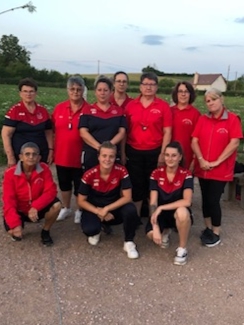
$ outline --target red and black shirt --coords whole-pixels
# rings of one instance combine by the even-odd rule
[[[90,134],[100,143],[106,141],[110,141],[118,132],[120,127],[126,128],[126,120],[123,114],[123,109],[120,107],[112,105],[109,108],[105,113],[96,103],[92,105],[84,108],[80,117],[79,128],[87,128]],[[85,143],[83,145],[84,150],[90,149],[95,150],[92,147]]]
[[[190,171],[181,167],[178,167],[177,171],[174,178],[172,182],[169,181],[167,175],[166,171],[166,167],[159,167],[152,172],[150,179],[150,190],[156,190],[158,193],[158,205],[161,205],[171,203],[183,199],[183,191],[188,188],[193,190],[193,177]]]
[[[12,138],[12,145],[16,158],[20,152],[21,146],[27,142],[33,142],[37,144],[40,150],[42,158],[48,154],[48,145],[45,134],[45,130],[52,129],[52,125],[51,121],[50,116],[46,108],[36,103],[35,104],[36,107],[33,113],[29,112],[22,101],[9,108],[11,109],[6,113],[3,125],[16,128]]]
[[[108,179],[106,181],[100,177],[100,166],[98,165],[92,168],[85,172],[81,180],[80,188],[79,189],[79,193],[87,197],[87,201],[94,205],[98,207],[103,207],[116,201],[121,197],[121,190],[132,188],[128,172],[124,166],[115,164],[112,169]]]

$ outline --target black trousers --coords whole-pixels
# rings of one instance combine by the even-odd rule
[[[138,217],[136,209],[133,203],[129,203],[115,210],[110,213],[114,215],[114,219],[110,221],[103,223],[110,225],[117,225],[123,223],[125,241],[133,241],[135,234],[136,228],[138,224]],[[99,234],[101,231],[102,223],[99,217],[94,213],[83,210],[81,222],[81,227],[83,231],[86,236],[93,236]]]
[[[199,178],[200,188],[201,186],[202,200],[202,205],[203,217],[206,218],[210,217],[211,219],[212,225],[218,228],[221,224],[222,213],[220,205],[220,200],[221,196],[224,191],[224,188],[226,183],[225,181],[221,181],[209,179],[205,179]]]

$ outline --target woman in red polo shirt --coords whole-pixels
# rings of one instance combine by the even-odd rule
[[[158,87],[158,79],[155,73],[149,72],[141,74],[140,83],[140,89],[141,95],[137,98],[133,100],[126,106],[125,113],[128,126],[125,153],[122,149],[122,157],[124,157],[126,152],[127,162],[127,166],[133,187],[133,200],[137,208],[138,215],[140,215],[143,200],[148,199],[149,187],[149,180],[151,172],[159,165],[162,165],[164,161],[164,149],[171,139],[172,115],[169,105],[164,101],[157,97],[156,94]]]
[[[114,90],[110,97],[110,103],[116,106],[123,107],[121,108],[125,109],[126,105],[133,99],[129,97],[126,92],[128,86],[129,80],[128,74],[122,71],[119,71],[115,73],[113,77],[113,84]]]
[[[194,131],[192,135],[192,148],[196,157],[195,174],[199,179],[202,195],[202,210],[206,228],[202,233],[200,237],[203,245],[210,247],[217,246],[220,242],[221,210],[220,203],[220,199],[223,192],[225,184],[233,179],[235,159],[240,140],[242,137],[242,130],[239,117],[225,109],[222,94],[219,90],[212,88],[205,93],[205,101],[208,109],[208,113],[200,117],[197,123]]]
[[[185,81],[178,83],[175,87],[172,93],[172,98],[175,104],[172,108],[173,121],[172,134],[172,141],[179,141],[183,149],[185,160],[185,167],[193,172],[194,165],[193,152],[191,147],[192,133],[199,118],[201,114],[192,104],[194,102],[196,95],[193,86],[189,83]]]
[[[78,126],[79,120],[82,110],[83,110],[90,105],[83,99],[83,92],[85,88],[84,80],[78,76],[71,76],[67,82],[67,86],[68,100],[57,104],[53,111],[52,118],[55,134],[55,145],[54,160],[56,167],[59,185],[61,191],[63,207],[57,219],[58,221],[63,220],[67,217],[72,214],[71,206],[72,186],[74,189],[74,195],[77,196],[82,174],[81,156],[82,152],[82,140],[79,133]],[[78,207],[75,212],[74,221],[76,223],[80,223],[81,216],[81,212]]]

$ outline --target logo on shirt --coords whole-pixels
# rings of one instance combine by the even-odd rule
[[[92,114],[96,114],[97,113],[97,109],[96,108],[92,108],[90,109],[91,113]]]
[[[224,128],[219,128],[217,131],[217,133],[224,134],[228,134],[228,130]]]
[[[21,112],[17,115],[21,116],[25,116],[25,113],[23,112]]]
[[[159,180],[159,184],[163,186],[165,182],[165,178],[161,178],[160,176]]]
[[[39,185],[43,183],[43,179],[41,178],[37,178],[34,182],[34,184],[38,184]]]
[[[154,114],[159,114],[162,112],[160,110],[153,108],[155,109],[151,109],[150,112]]]
[[[174,185],[175,187],[179,187],[181,184],[180,180],[179,180],[175,182]]]
[[[114,109],[111,111],[111,114],[115,114],[114,115],[118,114],[118,111]]]
[[[116,183],[117,185],[118,179],[117,178],[113,178],[111,181],[111,184],[115,185]]]
[[[95,186],[98,187],[99,185],[99,179],[94,179],[93,182],[94,188]]]
[[[41,112],[40,112],[38,113],[37,113],[36,117],[37,115],[37,119],[43,119],[43,116]]]
[[[188,125],[192,125],[192,121],[189,119],[184,119],[182,120],[183,124]]]

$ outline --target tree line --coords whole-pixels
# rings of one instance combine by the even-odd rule
[[[65,87],[67,80],[70,75],[67,73],[63,74],[55,70],[51,70],[43,69],[39,70],[30,65],[31,52],[19,44],[19,39],[11,34],[9,35],[3,35],[0,40],[0,83],[13,84],[18,84],[19,80],[28,76],[36,80],[40,86],[55,87]],[[194,74],[180,73],[182,74],[170,73],[165,73],[152,66],[148,65],[142,69],[142,72],[153,72],[158,76],[164,78],[159,81],[159,91],[166,93],[171,93],[172,89],[175,85],[177,80],[188,80],[192,78]],[[234,94],[244,91],[244,75],[234,81],[229,81],[227,90]],[[139,80],[137,81],[131,81],[129,91],[134,92],[138,92]],[[88,89],[93,89],[95,78],[84,78]]]

